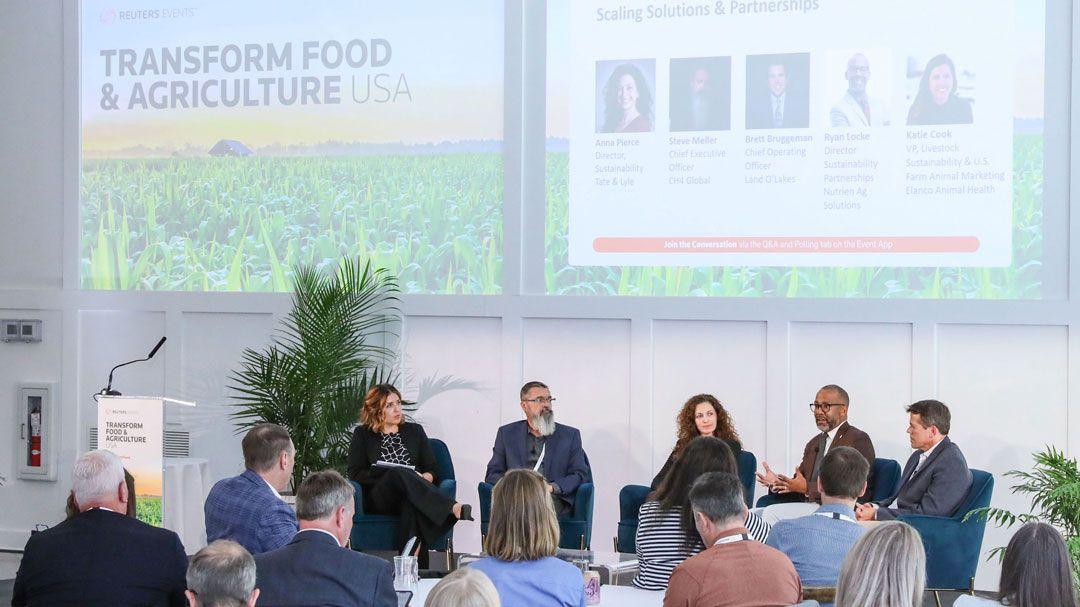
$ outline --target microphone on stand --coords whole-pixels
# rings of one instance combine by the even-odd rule
[[[113,375],[116,369],[130,364],[147,361],[153,358],[165,343],[167,337],[163,336],[157,343],[149,353],[147,357],[126,362],[117,365],[111,369],[108,378],[107,386],[100,391],[97,395],[110,396],[121,396],[120,392],[112,389]]]

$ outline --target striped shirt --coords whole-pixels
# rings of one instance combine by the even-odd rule
[[[693,543],[688,545],[680,523],[680,513],[678,509],[662,510],[658,501],[647,501],[639,508],[639,522],[636,534],[636,554],[638,561],[639,570],[633,581],[634,586],[648,590],[665,590],[673,570],[686,559],[703,551],[705,547],[697,533],[693,533]],[[767,540],[770,530],[770,525],[753,513],[748,513],[745,525],[752,539],[763,543]]]

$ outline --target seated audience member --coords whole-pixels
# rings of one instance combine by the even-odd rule
[[[347,548],[355,510],[353,486],[337,471],[328,470],[310,474],[301,484],[296,497],[296,509],[300,530],[286,546],[256,556],[258,586],[261,592],[259,606],[282,607],[300,605],[328,605],[386,607],[396,606],[392,567],[384,560]]]
[[[926,559],[924,549],[918,532],[906,524],[894,521],[873,527],[859,539],[843,561],[837,586],[835,607],[922,607],[925,582]]]
[[[423,607],[500,607],[498,592],[492,583],[484,573],[477,569],[469,567],[464,567],[456,570],[440,580],[428,595]]]
[[[130,606],[141,605],[184,607],[184,576],[188,561],[183,547],[176,533],[151,526],[125,514],[129,496],[120,459],[108,450],[95,450],[80,456],[75,462],[72,473],[72,489],[79,514],[45,531],[32,535],[26,545],[14,584],[11,604],[15,607],[30,605]]]
[[[778,550],[751,539],[745,525],[747,510],[743,497],[743,489],[738,477],[729,473],[714,472],[703,475],[694,482],[690,495],[696,527],[708,549],[682,562],[673,572],[664,600],[664,607],[709,607],[720,605],[727,607],[761,607],[788,606],[800,602],[802,589],[798,576],[790,560]]]
[[[836,385],[828,385],[821,388],[816,394],[814,402],[809,405],[820,433],[809,440],[804,448],[802,460],[791,478],[773,472],[767,462],[763,462],[764,472],[757,475],[758,482],[774,493],[779,502],[769,506],[761,513],[763,519],[771,524],[779,520],[804,516],[815,511],[820,501],[816,480],[824,457],[831,448],[842,446],[852,447],[861,453],[868,463],[872,464],[876,456],[870,436],[847,422],[850,399],[846,390]],[[872,476],[868,479],[868,500],[873,490],[874,480]]]
[[[254,555],[284,546],[298,529],[295,514],[290,506],[281,499],[279,492],[288,486],[293,471],[295,450],[288,432],[280,426],[264,422],[252,428],[241,441],[246,469],[241,475],[219,481],[213,486],[204,504],[205,523],[208,543],[221,539],[234,540]]]
[[[555,422],[552,406],[555,400],[544,383],[530,380],[520,389],[520,405],[527,419],[501,426],[497,433],[492,455],[487,467],[485,482],[495,485],[508,470],[520,468],[532,469],[544,475],[558,516],[572,513],[577,487],[591,480],[591,472],[578,429]]]
[[[125,467],[124,472],[125,483],[127,487],[128,495],[128,499],[127,508],[125,514],[130,517],[137,517],[135,482],[134,478]],[[78,514],[79,510],[74,498],[74,493],[70,491],[65,508],[65,518],[69,519]]]
[[[842,560],[865,531],[865,528],[856,521],[854,509],[858,498],[865,492],[869,465],[859,452],[849,447],[835,447],[825,457],[817,480],[822,505],[812,514],[801,518],[778,521],[772,528],[767,543],[787,555],[795,567],[804,586],[836,586]]]
[[[1076,607],[1078,603],[1077,591],[1073,581],[1072,566],[1068,547],[1058,531],[1050,525],[1039,522],[1031,522],[1021,527],[1010,540],[1004,555],[999,586],[1000,601],[995,601],[963,595],[956,600],[955,607],[1006,606],[1013,607]]]
[[[675,446],[660,470],[654,478],[649,488],[655,492],[690,442],[698,436],[713,436],[725,441],[731,449],[737,462],[742,449],[740,440],[730,415],[712,394],[698,394],[687,399],[677,416],[677,438]]]
[[[254,607],[260,591],[256,588],[256,566],[253,558],[248,551],[238,544],[229,540],[217,540],[201,550],[192,557],[187,570],[187,589],[185,593],[188,599],[190,607]]]
[[[705,473],[714,472],[736,473],[736,465],[730,449],[724,441],[709,435],[692,439],[657,492],[651,493],[639,510],[639,522],[636,534],[636,551],[640,569],[633,581],[635,586],[649,590],[664,590],[675,567],[690,557],[703,551],[705,547],[695,527],[695,518],[690,499],[690,490],[695,480]],[[756,515],[748,512],[743,522],[753,540],[764,542],[769,534],[769,526]]]
[[[951,416],[947,406],[937,400],[922,400],[911,405],[906,409],[910,417],[908,431],[911,447],[917,450],[909,457],[902,474],[900,487],[894,495],[877,503],[872,502],[858,506],[857,515],[858,520],[891,520],[902,514],[914,514],[934,516],[952,516],[963,500],[971,486],[972,476],[964,456],[958,446],[949,439]]]
[[[555,558],[559,539],[559,527],[544,477],[532,470],[515,469],[507,472],[494,487],[488,533],[484,540],[484,550],[489,556],[468,565],[485,573],[497,589],[501,604],[508,606],[538,605],[570,607],[585,606],[584,581],[580,570],[571,564]]]
[[[427,567],[428,548],[461,519],[472,520],[470,506],[456,502],[438,491],[435,474],[437,462],[422,425],[405,421],[400,391],[388,384],[381,384],[369,389],[360,411],[360,425],[355,428],[348,456],[348,475],[362,486],[365,512],[400,516],[397,543],[399,551],[413,537],[420,537],[421,543],[419,563],[422,568]]]

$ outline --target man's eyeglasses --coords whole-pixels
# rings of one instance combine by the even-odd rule
[[[522,402],[537,404],[551,404],[555,402],[557,398],[551,397],[538,397],[531,399],[522,399]]]
[[[847,406],[846,404],[840,403],[819,403],[815,402],[808,404],[812,411],[820,410],[825,413],[828,413],[831,408],[835,406]]]

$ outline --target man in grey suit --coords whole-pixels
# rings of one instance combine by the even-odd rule
[[[934,516],[952,516],[966,495],[972,483],[972,475],[960,448],[948,438],[951,416],[947,406],[936,400],[922,400],[911,405],[906,409],[910,416],[908,432],[912,448],[916,449],[905,465],[898,491],[887,499],[858,506],[857,516],[859,520],[892,520],[902,514],[916,514]]]
[[[385,561],[347,548],[354,512],[354,489],[337,471],[327,470],[309,475],[297,490],[296,507],[300,530],[286,547],[256,555],[257,585],[260,590],[258,601],[260,607],[280,607],[302,605],[328,605],[378,607],[397,607],[397,598],[393,586],[392,567]]]

